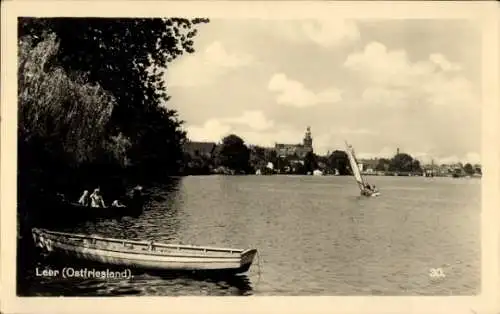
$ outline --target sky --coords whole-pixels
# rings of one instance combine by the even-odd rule
[[[165,79],[170,98],[168,106],[177,110],[190,140],[219,142],[224,136],[232,133],[241,137],[246,143],[270,147],[277,143],[301,143],[307,126],[311,127],[314,151],[321,154],[344,148],[344,140],[353,145],[359,158],[392,157],[398,148],[425,163],[432,161],[443,163],[464,162],[480,163],[481,145],[481,29],[472,22],[461,20],[264,20],[218,19],[201,26],[195,40],[196,53],[180,57],[168,66]]]

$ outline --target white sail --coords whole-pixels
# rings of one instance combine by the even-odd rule
[[[362,176],[353,150],[351,146],[346,142],[348,159],[350,163],[353,174],[355,178],[358,183],[360,190],[364,190],[365,182]]]

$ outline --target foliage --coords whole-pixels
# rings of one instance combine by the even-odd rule
[[[60,66],[68,73],[83,73],[86,81],[95,82],[114,97],[116,104],[113,109],[105,130],[112,136],[122,135],[130,140],[130,160],[137,173],[162,175],[175,173],[183,160],[180,142],[185,138],[185,134],[180,128],[182,122],[178,118],[175,111],[166,108],[165,103],[168,99],[164,78],[164,71],[168,63],[186,52],[190,53],[194,52],[193,39],[197,32],[197,25],[208,22],[206,19],[189,19],[172,18],[168,19],[150,18],[112,18],[43,18],[39,19],[21,18],[19,22],[19,36],[32,35],[33,38],[40,38],[46,32],[54,32],[59,39],[60,47],[59,52],[51,62]]]
[[[464,169],[465,173],[468,175],[472,175],[476,172],[472,165],[470,163],[466,163],[463,169]]]
[[[348,157],[346,152],[338,150],[334,150],[328,158],[328,167],[333,170],[335,169],[339,171],[339,175],[347,175],[349,172],[347,168],[349,164],[349,162]]]
[[[250,149],[250,154],[249,161],[254,170],[265,168],[267,166],[266,157],[266,151],[263,147],[255,146]]]
[[[218,151],[219,155],[217,157],[219,161],[220,165],[239,172],[245,172],[249,171],[250,151],[241,138],[236,135],[232,134],[227,136],[222,139],[221,149]]]
[[[266,150],[265,155],[265,160],[269,162],[273,163],[273,165],[276,165],[278,160],[277,152],[274,150]]]
[[[377,171],[388,171],[391,163],[391,160],[386,158],[380,158],[378,161],[377,165],[375,169]]]
[[[103,134],[115,102],[113,96],[98,85],[87,82],[75,72],[70,78],[61,67],[50,65],[50,61],[58,53],[58,43],[54,34],[49,34],[32,47],[33,41],[29,35],[19,41],[18,84],[19,140],[28,144],[36,140],[42,141],[48,149],[52,146],[57,151],[69,155],[68,160],[74,162],[94,161],[103,144]],[[109,143],[111,150],[116,145]]]
[[[183,173],[187,175],[206,175],[210,174],[213,168],[213,160],[209,157],[202,155],[197,154],[193,156],[186,154],[184,157],[184,164],[185,168]]]
[[[19,39],[18,65],[18,172],[19,192],[23,195],[23,199],[31,199],[33,193],[38,193],[43,190],[57,190],[64,187],[69,188],[68,183],[75,183],[75,172],[84,165],[95,164],[113,164],[118,167],[126,165],[127,161],[125,153],[129,146],[129,139],[121,134],[111,137],[106,137],[106,126],[110,119],[112,110],[116,104],[115,98],[98,84],[89,82],[81,73],[74,72],[69,75],[63,68],[51,62],[58,53],[59,44],[54,33],[46,33],[36,41],[32,36],[25,36]]]
[[[413,157],[405,153],[401,153],[396,155],[391,159],[390,165],[389,163],[389,171],[402,172],[420,172],[421,168],[420,164],[418,160],[413,159]]]
[[[318,166],[317,157],[313,152],[309,152],[305,155],[304,160],[304,169],[306,173],[311,173],[315,170],[316,170]]]

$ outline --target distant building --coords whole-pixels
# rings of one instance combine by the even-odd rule
[[[454,167],[450,166],[452,165],[445,164],[443,164],[439,166],[438,171],[438,175],[441,176],[451,176],[453,172]]]
[[[256,145],[249,144],[248,147],[250,151],[255,153],[257,150],[261,150],[265,153],[267,154],[276,150],[275,149],[274,147],[268,147]]]
[[[307,128],[302,144],[290,144],[276,143],[275,148],[277,155],[282,158],[293,156],[297,156],[299,158],[305,158],[306,154],[313,151],[312,143],[313,143],[310,127]]]
[[[270,160],[273,158],[271,157],[275,150],[273,147],[266,147],[254,145],[248,145],[248,147],[250,151],[250,162],[255,166],[258,168],[269,168]],[[271,162],[272,167],[274,167],[274,164],[273,166]]]
[[[183,151],[188,154],[192,157],[197,156],[212,157],[213,154],[217,145],[213,142],[199,142],[187,141],[183,146]]]
[[[431,164],[425,164],[421,165],[421,167],[423,171],[423,175],[428,177],[432,177],[440,175],[440,166],[436,164],[435,165],[433,160]]]
[[[379,162],[379,159],[373,158],[375,159],[362,159],[358,161],[359,163],[360,171],[370,173],[376,172],[375,171]]]

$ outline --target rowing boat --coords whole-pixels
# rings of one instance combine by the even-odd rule
[[[136,269],[159,271],[212,271],[236,274],[248,271],[257,252],[257,249],[237,249],[160,243],[152,241],[142,241],[108,238],[98,236],[67,233],[51,231],[43,229],[33,228],[32,233],[35,245],[50,254],[64,257],[75,258],[87,261]]]

